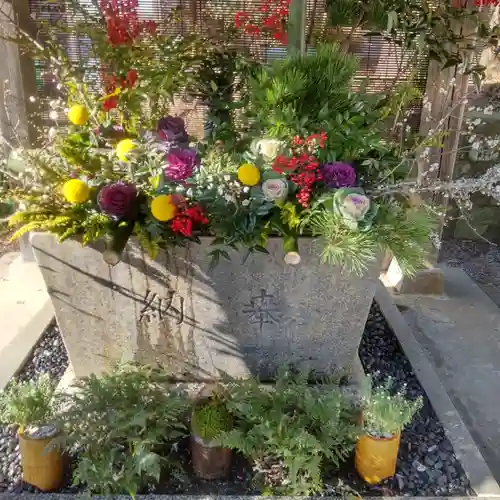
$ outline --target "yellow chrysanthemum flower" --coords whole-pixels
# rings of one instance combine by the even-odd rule
[[[90,195],[90,189],[88,185],[83,181],[79,179],[71,179],[64,184],[62,189],[63,195],[68,202],[73,203],[83,203],[89,199]]]
[[[116,146],[116,153],[119,159],[124,162],[128,162],[129,161],[128,154],[137,147],[136,146],[136,145],[132,139],[122,139]]]
[[[151,206],[151,213],[157,220],[161,222],[165,222],[170,220],[174,218],[176,211],[176,207],[172,200],[172,195],[159,195],[153,199]]]
[[[71,123],[79,126],[83,125],[88,122],[89,117],[89,113],[86,107],[79,104],[71,106],[68,112],[68,118]]]
[[[242,184],[249,186],[254,186],[258,184],[260,180],[261,176],[259,169],[255,165],[248,163],[246,163],[241,165],[238,169],[238,178]]]

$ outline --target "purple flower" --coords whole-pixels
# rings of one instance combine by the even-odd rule
[[[101,189],[98,196],[98,204],[103,212],[113,217],[121,219],[129,215],[134,207],[137,196],[137,190],[134,185],[123,182],[118,182],[116,183],[108,184]]]
[[[162,139],[169,142],[187,143],[189,139],[186,131],[185,126],[184,120],[180,117],[167,116],[159,120],[158,125],[158,131]]]
[[[195,150],[190,148],[184,149],[171,149],[167,157],[167,164],[164,170],[166,177],[172,181],[182,182],[192,176],[194,168],[198,165],[199,161]]]
[[[339,162],[333,162],[322,165],[321,169],[325,185],[329,188],[341,188],[354,186],[356,179],[356,173],[353,167],[347,163]]]

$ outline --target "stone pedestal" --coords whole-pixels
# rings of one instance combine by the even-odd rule
[[[337,268],[319,263],[320,244],[311,238],[299,241],[302,263],[297,266],[286,265],[283,260],[282,240],[276,239],[269,242],[269,254],[254,253],[243,263],[242,254],[234,253],[231,261],[223,261],[209,272],[209,238],[185,248],[164,252],[154,261],[143,252],[135,241],[129,241],[120,264],[112,268],[104,262],[99,249],[81,246],[76,240],[58,244],[51,235],[34,233],[31,242],[55,309],[56,315],[76,377],[108,369],[113,362],[126,360],[167,365],[175,374],[188,380],[219,377],[223,371],[233,376],[258,375],[264,380],[273,375],[280,366],[289,363],[301,369],[310,369],[319,373],[351,376],[356,370],[358,348],[376,286],[375,268],[371,278],[361,279],[341,274]]]

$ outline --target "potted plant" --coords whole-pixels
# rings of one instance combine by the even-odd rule
[[[355,463],[358,473],[367,483],[375,484],[395,475],[396,465],[400,442],[401,431],[410,423],[414,416],[423,407],[423,401],[422,397],[412,400],[408,399],[403,390],[395,391],[393,379],[389,378],[383,385],[375,386],[363,402],[362,424],[364,432],[357,440],[355,455]]]
[[[206,388],[200,393],[193,410],[191,421],[191,451],[194,470],[197,476],[203,479],[216,479],[228,477],[230,469],[232,450],[221,446],[217,440],[221,433],[229,431],[232,427],[232,417],[227,408],[225,396],[218,387],[212,388]]]
[[[61,486],[63,478],[63,460],[60,448],[52,442],[59,434],[59,428],[53,423],[54,413],[54,397],[55,385],[48,375],[42,375],[35,381],[24,382],[12,381],[0,395],[0,422],[18,426],[18,435],[24,481],[44,491],[54,490]]]

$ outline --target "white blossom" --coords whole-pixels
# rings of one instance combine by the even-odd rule
[[[50,119],[56,121],[58,118],[58,112],[54,110],[52,110],[51,112],[50,110],[49,117]]]
[[[246,199],[242,201],[241,204],[242,206],[246,206],[250,205],[250,200],[248,199]]]
[[[490,106],[485,107],[483,111],[484,114],[488,115],[492,115],[494,110],[493,106],[492,105],[488,105]]]

